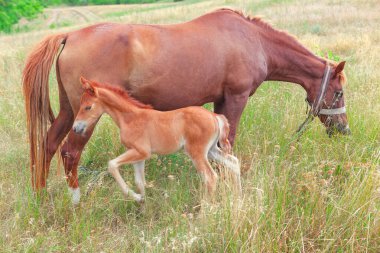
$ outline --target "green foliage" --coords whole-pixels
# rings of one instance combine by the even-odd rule
[[[157,0],[0,0],[0,31],[9,32],[12,30],[12,25],[16,24],[22,17],[29,19],[33,18],[44,9],[42,8],[53,5],[96,5],[119,4],[142,3],[148,3],[157,2]]]
[[[320,56],[321,57],[328,58],[326,59],[332,60],[336,62],[338,62],[342,59],[339,57],[340,56],[335,54],[331,51],[327,51],[319,49],[318,49],[316,53],[316,55]]]
[[[37,13],[41,12],[43,8],[42,3],[38,0],[0,0],[0,31],[10,32],[13,24],[17,23],[20,18],[24,17],[29,19],[35,17]]]

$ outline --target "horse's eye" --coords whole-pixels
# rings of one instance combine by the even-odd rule
[[[343,96],[343,92],[341,89],[340,91],[336,91],[335,94],[335,96],[339,98]]]
[[[87,111],[91,109],[91,106],[86,106],[85,109]]]

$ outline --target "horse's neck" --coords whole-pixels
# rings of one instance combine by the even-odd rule
[[[325,60],[318,57],[313,54],[292,38],[284,36],[284,38],[273,41],[268,41],[267,46],[269,50],[266,51],[272,55],[268,55],[268,75],[266,80],[281,81],[296,83],[302,86],[308,94],[317,92],[324,73],[324,69],[326,64]]]

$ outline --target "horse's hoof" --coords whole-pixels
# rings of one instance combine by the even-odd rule
[[[78,188],[73,188],[69,187],[69,191],[72,199],[72,203],[74,206],[78,206],[80,202],[80,190],[79,186]]]

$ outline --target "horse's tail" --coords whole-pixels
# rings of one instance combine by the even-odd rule
[[[52,123],[55,119],[54,115],[51,108],[49,96],[49,74],[56,55],[60,46],[66,40],[67,34],[56,34],[48,37],[41,41],[31,53],[27,59],[25,67],[23,71],[23,91],[25,99],[26,117],[30,147],[30,165],[32,177],[32,184],[35,190],[45,186],[47,173],[47,165],[45,153],[46,149],[46,136],[49,122]]]

